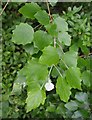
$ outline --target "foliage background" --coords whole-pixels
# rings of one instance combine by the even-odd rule
[[[81,87],[83,87],[83,91],[81,92],[77,90],[73,90],[73,93],[70,99],[74,100],[73,101],[73,102],[67,105],[59,99],[58,95],[56,95],[54,90],[49,93],[47,91],[47,98],[45,103],[44,106],[40,106],[40,107],[28,113],[26,113],[25,106],[26,92],[26,88],[22,90],[22,94],[18,96],[18,91],[16,91],[17,95],[11,95],[11,93],[16,76],[18,72],[25,64],[29,58],[29,57],[25,50],[24,50],[22,45],[17,45],[11,42],[12,32],[12,30],[16,28],[14,27],[17,25],[21,22],[26,22],[34,27],[37,25],[36,21],[33,21],[29,19],[24,18],[18,11],[19,8],[25,4],[23,3],[9,3],[6,10],[3,12],[2,19],[2,37],[3,35],[2,48],[3,52],[2,57],[2,99],[0,99],[3,108],[0,112],[1,115],[2,113],[2,118],[39,118],[37,119],[50,118],[58,119],[60,118],[64,119],[68,119],[72,120],[71,116],[74,115],[75,117],[74,119],[87,119],[91,120],[92,118],[92,97],[91,91],[92,93],[92,89],[90,86],[90,88],[84,85]],[[51,7],[51,12],[54,13],[58,13],[62,16],[62,11],[66,11],[67,12],[68,7],[74,8],[72,7],[76,5],[78,7],[83,6],[81,12],[84,12],[84,16],[80,17],[82,22],[86,16],[90,22],[90,16],[92,15],[91,11],[92,5],[91,3],[57,3],[55,7]],[[73,38],[80,39],[81,36],[80,36],[76,34],[78,30],[85,34],[85,31],[81,31],[79,26],[78,25],[78,21],[75,26],[70,29],[70,35],[75,37]],[[79,51],[80,56],[83,54],[87,54],[91,52],[91,46],[88,47],[83,50],[85,51]],[[91,61],[90,57],[92,58],[90,54],[87,59],[86,63],[89,63],[86,65],[87,69],[90,69],[92,65],[91,66]],[[47,10],[47,7],[45,3],[39,3],[39,4],[43,9]],[[83,59],[79,65],[82,68],[84,66]],[[69,15],[68,18],[64,16],[66,19],[70,19],[71,21],[71,17]],[[76,101],[78,104],[78,109],[76,109]],[[77,95],[79,96],[76,100],[75,95],[79,94]],[[85,30],[87,26],[85,24],[84,28]],[[6,5],[5,4],[4,2],[2,6]],[[76,29],[73,28],[76,27]],[[74,110],[71,109],[74,108]],[[75,16],[74,19],[76,18]]]

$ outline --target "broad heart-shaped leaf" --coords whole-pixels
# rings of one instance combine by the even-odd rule
[[[34,85],[32,84],[34,87],[33,89],[28,90],[28,96],[26,100],[27,105],[26,109],[27,107],[27,112],[31,111],[31,110],[36,108],[39,107],[40,104],[44,104],[46,98],[46,94],[45,91],[40,89],[40,85],[35,82]]]
[[[43,53],[39,60],[39,61],[41,64],[45,64],[49,66],[54,65],[52,64],[57,64],[59,60],[59,56],[57,52],[56,48],[55,48],[51,46],[47,46],[49,47],[45,47],[43,50]]]
[[[64,77],[59,77],[57,80],[56,86],[56,90],[57,94],[59,94],[61,100],[65,102],[69,102],[68,101],[71,94],[71,90],[70,92],[71,86],[70,88],[69,83],[68,85],[65,79],[62,78]]]
[[[19,11],[22,15],[23,14],[24,17],[34,19],[32,18],[36,18],[34,16],[36,12],[37,12],[42,9],[36,4],[38,3],[30,2],[32,3],[27,3],[22,7],[19,9]]]
[[[27,78],[26,76],[27,80],[27,81],[32,82],[30,81],[35,81],[41,85],[47,80],[48,74],[48,67],[45,65],[43,65],[39,63],[34,61],[30,61],[27,65],[26,68],[27,74]]]
[[[57,29],[59,32],[63,32],[68,31],[68,25],[66,21],[64,21],[66,20],[60,17],[56,17],[58,18],[54,19],[55,24],[57,25]]]
[[[62,59],[65,63],[67,66],[72,67],[76,67],[77,65],[77,54],[79,54],[75,51],[72,50],[67,52],[63,55],[62,54]]]
[[[76,88],[80,90],[81,90],[81,81],[82,81],[80,77],[81,75],[80,69],[76,67],[70,67],[66,72],[66,79],[68,83],[72,88]]]
[[[39,30],[35,32],[34,35],[34,45],[40,49],[41,51],[45,46],[46,48],[49,44],[50,46],[50,44],[53,40],[51,36],[48,34],[46,34],[48,33],[41,30]]]
[[[38,21],[40,23],[43,25],[45,25],[49,24],[49,16],[45,10],[41,10],[39,11],[34,15],[35,17]]]
[[[17,44],[21,44],[26,45],[24,44],[31,43],[33,40],[34,36],[32,35],[34,35],[34,31],[32,27],[26,23],[20,23],[20,24],[16,26],[16,28],[13,32],[12,41]]]
[[[58,35],[58,38],[60,42],[67,46],[70,46],[71,42],[71,36],[66,32],[62,32],[64,33],[60,32]]]

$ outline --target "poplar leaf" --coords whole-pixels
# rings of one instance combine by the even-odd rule
[[[28,91],[28,96],[26,100],[27,106],[27,112],[32,111],[30,110],[35,109],[41,105],[39,104],[44,104],[46,98],[46,94],[42,89],[41,91],[39,84],[38,87],[35,83],[35,89],[30,89],[32,90]]]
[[[33,38],[34,32],[34,31],[32,27],[26,23],[20,23],[20,24],[16,26],[16,28],[13,32],[12,41],[17,44],[21,44],[26,45],[24,44],[31,43],[32,42],[34,37]]]
[[[34,19],[35,17],[34,18],[35,13],[39,11],[40,9],[41,11],[41,9],[37,3],[31,2],[32,3],[27,3],[22,7],[19,9],[19,11],[22,15],[23,14],[24,17]]]
[[[76,88],[80,90],[81,90],[81,81],[82,81],[80,77],[81,75],[80,69],[76,67],[72,67],[68,69],[66,73],[66,79],[68,83],[72,88]]]
[[[59,56],[57,52],[56,48],[52,47],[53,46],[47,46],[49,47],[45,47],[43,50],[43,53],[39,60],[40,63],[45,64],[50,66],[54,64],[57,64],[59,60]]]
[[[60,42],[67,46],[70,46],[71,42],[71,36],[66,32],[62,32],[64,33],[60,32],[58,35],[58,38]]]
[[[66,21],[64,21],[66,20],[60,17],[57,17],[54,21],[57,26],[57,30],[60,32],[63,32],[68,31],[68,25]]]
[[[39,11],[34,15],[35,17],[38,21],[40,23],[43,25],[45,25],[49,24],[49,16],[45,10],[41,10]]]
[[[39,48],[41,51],[45,46],[46,48],[49,44],[50,46],[50,44],[53,40],[51,36],[48,34],[46,34],[48,33],[41,30],[39,30],[35,32],[34,35],[34,42],[35,46]]]
[[[57,94],[59,94],[61,100],[65,102],[68,102],[69,98],[71,94],[71,90],[70,92],[71,86],[70,88],[69,84],[67,84],[66,80],[61,77],[60,76],[57,80],[56,86],[56,90]]]
[[[72,67],[76,67],[77,65],[77,54],[79,54],[75,51],[72,50],[67,52],[62,56],[62,60],[68,65],[66,66]]]

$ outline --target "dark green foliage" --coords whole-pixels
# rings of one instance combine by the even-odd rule
[[[76,3],[76,5],[80,7],[74,7],[74,3],[69,3],[65,4],[59,3],[54,7],[50,6],[52,12],[57,14],[53,14],[54,22],[53,24],[49,23],[49,18],[47,12],[44,10],[48,8],[44,4],[46,3],[39,3],[41,8],[37,7],[35,11],[31,14],[29,13],[24,15],[24,17],[20,14],[25,10],[20,9],[25,3],[9,3],[5,11],[2,16],[2,35],[3,39],[2,44],[2,87],[2,100],[0,99],[3,108],[2,111],[2,118],[32,118],[45,119],[43,118],[64,119],[68,120],[75,119],[82,119],[86,120],[87,119],[91,120],[92,114],[91,116],[92,106],[92,98],[90,92],[92,92],[91,75],[92,69],[90,72],[92,59],[91,54],[91,47],[92,43],[90,42],[91,38],[90,14],[89,9],[92,5],[88,3],[85,4],[81,3]],[[13,32],[12,31],[16,30],[16,25],[20,25],[21,21],[23,23],[28,23],[34,30],[35,34],[34,38],[33,37],[27,43],[23,42],[18,44],[15,39],[12,42],[12,36]],[[48,73],[50,78],[55,86],[55,89],[47,93],[43,86],[48,78]],[[53,47],[53,37],[57,37],[59,40],[56,45],[57,49]],[[47,20],[45,22],[40,14],[41,13],[47,15],[43,17]],[[57,66],[52,68],[50,73],[50,68],[54,64]],[[57,68],[61,74],[62,73],[63,77],[61,77],[57,70]],[[65,12],[61,14],[61,10],[63,11],[64,8]],[[58,45],[62,46],[63,53],[61,49]],[[40,26],[36,27],[37,26],[40,22]],[[34,10],[34,3],[32,7]],[[31,17],[33,19],[27,19]],[[30,35],[33,35],[32,31]],[[43,7],[44,11],[42,10],[41,9]],[[56,10],[59,8],[59,11]],[[60,27],[63,26],[63,29]],[[59,92],[64,91],[61,93]],[[34,102],[34,104],[31,103]],[[1,116],[1,110],[0,113]]]

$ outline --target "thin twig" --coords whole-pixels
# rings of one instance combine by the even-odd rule
[[[58,68],[54,65],[53,65],[56,69],[60,75],[62,77],[63,77],[61,73]]]
[[[4,11],[5,10],[7,6],[10,1],[11,0],[7,0],[7,2],[1,12],[0,15],[1,16]]]
[[[50,22],[52,22],[52,16],[50,10],[49,4],[48,0],[46,0],[47,7],[49,16],[50,18]]]
[[[54,47],[56,47],[56,38],[54,36]]]

